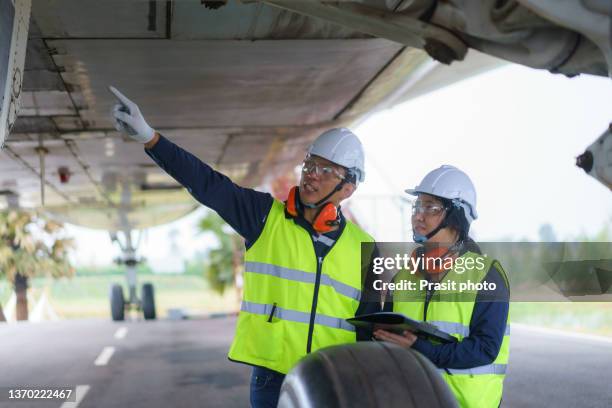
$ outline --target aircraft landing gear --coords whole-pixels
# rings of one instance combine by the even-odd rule
[[[146,283],[142,285],[140,299],[136,299],[135,303],[125,301],[122,285],[118,284],[113,284],[111,287],[110,297],[111,315],[113,321],[125,321],[125,311],[136,310],[139,312],[142,311],[145,320],[156,320],[156,309],[154,291],[154,286],[150,283]]]
[[[154,292],[154,288],[152,283],[144,283],[141,288],[140,297],[137,294],[137,278],[136,267],[143,259],[137,259],[135,255],[136,249],[132,244],[131,233],[130,229],[123,232],[123,243],[119,238],[117,233],[111,233],[111,240],[119,245],[122,251],[122,256],[114,261],[118,264],[126,266],[126,277],[128,289],[128,298],[125,299],[122,285],[118,284],[112,284],[110,296],[111,316],[113,321],[123,321],[125,318],[125,311],[133,311],[142,312],[143,316],[145,320],[152,320],[156,319],[156,310]]]

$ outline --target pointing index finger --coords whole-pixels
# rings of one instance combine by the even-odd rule
[[[131,107],[134,103],[125,96],[118,90],[112,86],[109,86],[109,88],[110,92],[114,94],[114,95],[120,102],[128,107]]]

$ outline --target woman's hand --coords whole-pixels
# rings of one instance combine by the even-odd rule
[[[379,329],[374,331],[374,335],[378,340],[387,341],[394,343],[404,348],[410,348],[414,343],[417,339],[416,335],[409,331],[405,331],[400,335],[389,332],[384,330]]]

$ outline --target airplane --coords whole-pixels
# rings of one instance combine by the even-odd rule
[[[571,77],[582,74],[612,76],[611,11],[607,1],[500,0],[445,2],[434,0],[370,0],[348,1],[301,0],[183,1],[0,0],[2,41],[0,51],[0,92],[2,96],[0,172],[0,192],[6,199],[2,206],[39,207],[61,220],[78,225],[106,230],[122,251],[120,262],[126,266],[128,299],[119,284],[111,289],[112,319],[121,321],[127,308],[143,311],[145,319],[155,319],[153,287],[145,283],[138,296],[136,273],[138,241],[133,232],[179,219],[198,207],[187,192],[146,157],[140,145],[117,133],[108,114],[115,101],[106,88],[112,84],[141,104],[152,126],[244,186],[257,186],[291,176],[307,145],[325,128],[356,125],[370,115],[449,84],[504,64],[503,60]],[[612,189],[612,137],[608,128],[576,161],[585,171]]]

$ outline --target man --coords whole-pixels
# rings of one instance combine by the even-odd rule
[[[184,186],[201,203],[214,210],[245,239],[246,250],[245,261],[244,294],[233,343],[229,352],[229,359],[254,366],[251,384],[251,404],[255,407],[276,407],[283,377],[301,357],[320,348],[369,338],[368,333],[358,333],[343,320],[354,315],[377,310],[376,303],[362,302],[361,242],[374,242],[371,237],[342,215],[340,203],[351,196],[365,176],[363,148],[357,137],[347,129],[332,129],[322,134],[310,147],[303,165],[300,184],[292,189],[286,203],[279,202],[269,194],[241,187],[154,131],[145,121],[137,106],[111,86],[111,90],[120,102],[112,111],[117,129],[145,145],[145,151],[157,164]]]
[[[421,280],[425,279],[433,283],[448,283],[454,281],[457,286],[468,281],[495,283],[495,290],[467,291],[460,292],[456,289],[425,289],[393,294],[393,302],[385,303],[385,309],[399,312],[413,319],[430,322],[457,339],[457,343],[439,344],[420,338],[409,332],[399,335],[381,330],[373,332],[377,339],[393,342],[407,348],[411,347],[426,356],[439,368],[461,407],[499,407],[501,400],[504,380],[509,354],[509,286],[507,276],[499,263],[481,254],[479,247],[468,235],[471,222],[477,218],[476,207],[476,192],[470,179],[465,173],[455,167],[445,165],[430,172],[417,187],[405,191],[418,197],[413,207],[412,224],[415,242],[424,244],[417,252],[428,268],[419,268],[416,273],[402,272],[395,279]],[[453,265],[446,269],[440,264]],[[436,259],[445,260],[435,264]]]

